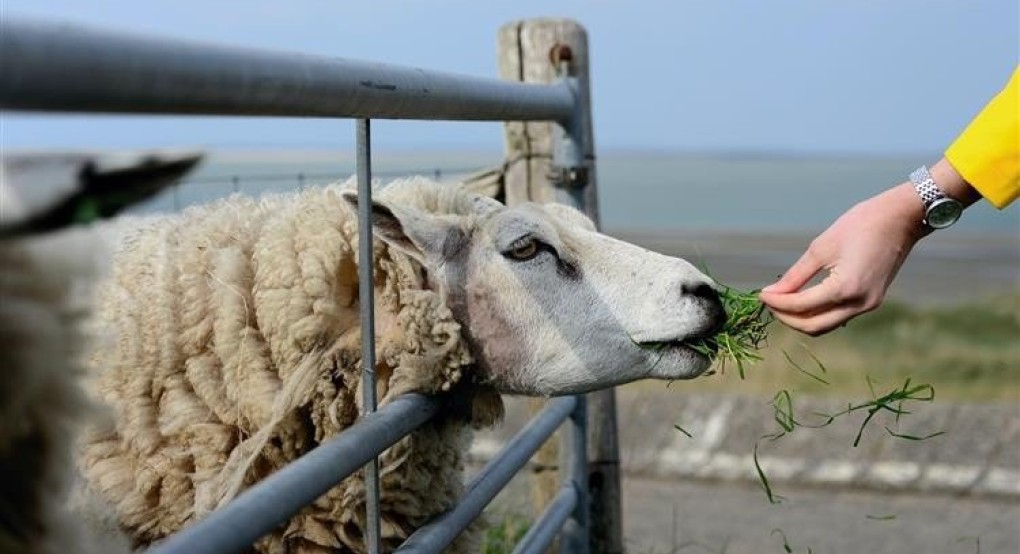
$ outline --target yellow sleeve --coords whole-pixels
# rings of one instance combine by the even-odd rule
[[[1020,193],[1020,66],[1014,71],[1006,87],[994,97],[945,152],[945,157],[961,176],[985,198],[998,208],[1003,208],[1016,199]]]

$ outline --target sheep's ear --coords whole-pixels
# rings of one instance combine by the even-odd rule
[[[563,204],[554,202],[541,205],[544,209],[560,221],[568,222],[581,228],[592,231],[596,231],[596,228],[592,220],[586,215],[573,207]]]
[[[413,209],[406,209],[382,202],[373,200],[371,210],[374,235],[389,245],[415,258],[423,264],[448,257],[463,242],[463,234],[455,223],[444,218]],[[347,191],[341,195],[356,212],[359,202],[357,192]]]

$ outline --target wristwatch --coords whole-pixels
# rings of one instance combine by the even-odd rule
[[[960,202],[946,195],[935,183],[926,166],[921,166],[910,174],[909,178],[923,203],[925,211],[923,223],[933,229],[941,229],[953,225],[960,217],[964,208]]]

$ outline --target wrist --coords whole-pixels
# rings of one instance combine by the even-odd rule
[[[969,184],[955,168],[951,165],[947,159],[942,158],[930,168],[930,173],[936,185],[945,195],[958,201],[966,208],[981,198],[980,193]]]
[[[924,223],[925,215],[925,208],[924,203],[918,195],[912,182],[907,181],[888,190],[882,195],[887,197],[882,200],[893,207],[896,213],[896,217],[905,224],[907,234],[919,240],[934,230]]]

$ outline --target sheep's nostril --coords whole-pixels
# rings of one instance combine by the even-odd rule
[[[704,307],[707,317],[705,328],[706,330],[705,335],[712,336],[722,330],[727,320],[727,316],[720,297],[717,291],[710,285],[706,283],[701,283],[696,285],[690,286],[684,285],[682,289],[684,294],[697,298]]]
[[[711,329],[711,334],[714,336],[723,330],[727,321],[728,317],[723,306],[721,301],[717,298],[710,300],[708,310]]]
[[[701,283],[694,285],[682,285],[681,289],[683,294],[692,296],[708,300],[714,300],[718,301],[719,296],[715,289],[710,285],[706,283]]]

